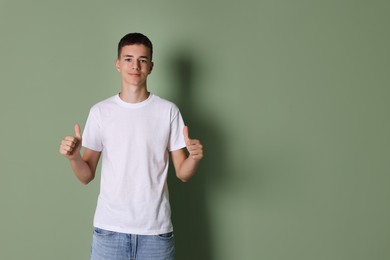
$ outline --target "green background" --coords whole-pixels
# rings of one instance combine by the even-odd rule
[[[63,136],[73,134],[73,125],[78,122],[84,126],[89,109],[93,104],[119,92],[120,80],[114,65],[117,42],[125,33],[136,31],[149,35],[155,46],[155,68],[148,81],[151,91],[178,104],[190,129],[190,136],[201,139],[205,147],[205,158],[196,177],[189,183],[182,184],[172,176],[169,180],[178,260],[266,259],[331,260],[390,259],[390,178],[389,173],[390,49],[390,1],[312,1],[306,0],[244,1],[22,1],[0,0],[0,116],[1,121],[0,178],[0,259],[88,259],[92,230],[92,222],[99,186],[99,178],[87,186],[80,184],[73,175],[67,161],[57,152]]]

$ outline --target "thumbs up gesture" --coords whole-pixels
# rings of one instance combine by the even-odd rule
[[[192,139],[189,137],[189,133],[188,126],[185,126],[183,130],[183,133],[187,149],[189,153],[189,157],[196,161],[198,161],[202,159],[203,157],[203,146],[200,142],[200,141],[196,139]]]
[[[77,158],[77,156],[80,156],[81,142],[82,139],[80,126],[81,125],[77,124],[74,126],[75,136],[66,136],[61,142],[59,152],[70,160]]]

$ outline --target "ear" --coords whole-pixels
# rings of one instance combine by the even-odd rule
[[[148,73],[149,75],[152,71],[154,66],[154,62],[151,62],[150,64],[149,73]]]
[[[115,63],[116,68],[119,73],[120,71],[120,62],[118,58]]]

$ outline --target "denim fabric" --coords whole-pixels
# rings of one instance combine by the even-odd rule
[[[119,233],[98,228],[94,229],[91,251],[91,260],[175,260],[175,255],[174,236],[172,232],[159,235],[139,235]]]

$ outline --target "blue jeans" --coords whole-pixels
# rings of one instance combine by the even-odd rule
[[[91,260],[174,260],[175,256],[174,236],[172,232],[159,235],[139,235],[119,233],[98,228],[94,228],[91,250]]]

